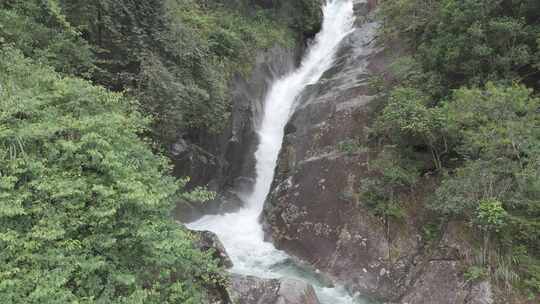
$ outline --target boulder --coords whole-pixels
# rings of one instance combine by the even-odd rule
[[[217,236],[217,235],[212,232],[208,231],[192,231],[192,233],[198,237],[195,244],[201,251],[205,252],[210,250],[214,251],[213,257],[219,261],[219,265],[226,268],[232,268],[233,264],[227,253],[225,248]]]
[[[302,281],[293,279],[263,279],[251,276],[232,275],[230,294],[234,303],[241,304],[319,304],[319,301],[312,286]]]
[[[310,285],[302,281],[293,279],[286,279],[281,279],[278,294],[278,300],[276,304],[319,304],[319,301],[315,292],[314,288]]]

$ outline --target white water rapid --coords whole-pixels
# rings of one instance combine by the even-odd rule
[[[265,278],[295,277],[305,280],[314,285],[322,304],[339,304],[362,303],[350,297],[342,288],[327,288],[312,274],[294,266],[286,253],[278,250],[270,243],[264,241],[263,230],[259,220],[265,200],[270,190],[279,153],[282,145],[285,126],[293,112],[297,98],[306,87],[318,81],[325,71],[331,67],[340,42],[353,30],[354,18],[352,0],[328,0],[323,7],[324,18],[321,30],[308,50],[298,69],[274,82],[266,97],[263,118],[258,131],[259,145],[255,155],[256,159],[256,180],[253,192],[245,197],[245,207],[238,212],[221,215],[209,215],[187,225],[191,229],[212,231],[218,235],[234,264],[231,272]]]

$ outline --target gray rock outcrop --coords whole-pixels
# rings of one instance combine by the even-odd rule
[[[232,268],[233,264],[224,246],[215,233],[208,231],[192,231],[193,234],[197,236],[197,240],[195,242],[195,246],[199,249],[204,252],[211,250],[214,252],[213,257],[218,261],[220,266],[227,268]]]
[[[231,298],[236,304],[319,304],[319,301],[312,286],[302,281],[287,278],[281,279],[261,279],[256,277],[232,275]]]

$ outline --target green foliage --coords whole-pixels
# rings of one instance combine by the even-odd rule
[[[385,40],[404,43],[412,55],[400,58],[390,67],[400,86],[390,91],[388,104],[378,120],[378,135],[385,139],[384,143],[397,145],[402,157],[418,157],[426,148],[431,151],[441,183],[428,206],[442,218],[460,219],[475,224],[484,241],[483,259],[487,259],[489,245],[496,245],[492,250],[501,252],[505,257],[517,248],[527,248],[519,262],[491,259],[487,262],[500,265],[501,273],[491,273],[506,285],[511,284],[525,286],[535,293],[540,291],[534,283],[539,274],[537,266],[540,253],[540,220],[539,187],[540,163],[538,157],[540,150],[540,101],[535,96],[538,92],[540,75],[539,64],[540,2],[533,0],[399,0],[382,2],[379,14],[383,24],[381,32]]]
[[[234,73],[247,73],[251,68],[257,50],[268,48],[275,44],[291,46],[292,36],[286,26],[275,23],[261,11],[256,17],[248,17],[226,7],[214,6],[210,9],[191,1],[170,0],[165,2],[164,10],[167,12],[162,22],[167,25],[168,30],[154,34],[157,46],[161,45],[161,49],[155,50],[156,46],[146,47],[141,52],[139,75],[134,76],[137,82],[136,95],[145,111],[151,113],[155,118],[154,131],[158,140],[164,143],[169,143],[177,139],[178,133],[184,131],[195,135],[220,132],[227,122],[230,110],[230,98],[228,94],[228,84]],[[125,46],[129,50],[136,50],[137,46]],[[114,15],[115,10],[111,10],[110,14]]]
[[[425,242],[430,243],[439,239],[441,235],[442,231],[441,230],[441,224],[438,222],[436,222],[437,218],[433,219],[431,219],[431,221],[425,224],[422,228],[422,237]]]
[[[453,176],[445,180],[439,192],[443,200],[455,201],[463,206],[468,205],[468,210],[473,210],[476,202],[494,198],[509,202],[507,207],[518,208],[526,203],[533,204],[537,189],[538,161],[537,157],[540,147],[540,134],[537,129],[540,124],[540,116],[537,110],[540,106],[540,100],[530,96],[531,92],[522,86],[500,87],[488,84],[485,90],[475,89],[462,89],[455,92],[453,99],[442,107],[442,111],[447,118],[446,128],[456,139],[456,143],[453,147],[455,154],[466,160],[463,167],[457,170]],[[442,208],[448,208],[453,204],[441,203]]]
[[[486,278],[488,274],[485,268],[477,266],[472,266],[468,268],[464,274],[464,278],[465,278],[467,282],[474,282],[479,281]]]
[[[377,126],[379,132],[398,145],[402,155],[408,155],[410,148],[420,145],[429,146],[434,156],[439,156],[441,170],[448,173],[442,176],[442,182],[429,206],[443,216],[468,220],[478,226],[484,234],[484,247],[489,246],[491,238],[497,233],[503,247],[526,245],[530,255],[537,256],[539,252],[538,243],[540,239],[540,210],[538,202],[540,169],[538,157],[540,150],[540,100],[532,96],[530,90],[522,86],[498,86],[488,83],[484,89],[457,89],[451,98],[435,107],[428,107],[427,98],[416,90],[408,88],[397,88],[392,91],[388,104],[379,118]],[[454,169],[447,165],[456,163],[440,157],[441,151],[460,160],[458,168]],[[392,180],[383,182],[379,187],[383,189],[394,187]],[[514,265],[509,263],[508,274],[507,278],[513,278]],[[535,277],[529,270],[524,270],[526,277]]]
[[[539,135],[533,127],[539,125],[539,119],[537,110],[540,105],[540,99],[530,97],[532,92],[522,86],[500,87],[488,83],[485,89],[465,89],[457,90],[454,94],[453,100],[444,107],[448,118],[448,130],[454,134],[459,134],[461,147],[459,152],[468,158],[491,158],[502,157],[518,161],[534,155],[538,149],[537,142]]]
[[[530,96],[531,92],[522,86],[500,87],[488,84],[486,90],[464,89],[456,91],[453,100],[443,107],[448,119],[448,129],[460,140],[455,149],[457,154],[467,161],[452,175],[446,176],[437,192],[434,208],[442,213],[462,217],[471,217],[476,211],[476,218],[492,228],[493,221],[502,219],[488,212],[499,211],[501,217],[505,209],[509,213],[505,230],[510,238],[518,244],[527,244],[534,252],[538,252],[540,213],[538,202],[539,165],[538,158],[540,151],[540,115],[537,110],[540,106],[540,100]]]
[[[376,76],[371,76],[368,80],[368,85],[370,90],[374,92],[374,94],[377,94],[384,93],[386,89],[385,79],[382,76],[378,75],[374,75]]]
[[[248,11],[242,10],[230,1],[212,0],[119,0],[6,0],[0,2],[0,303],[203,303],[207,287],[222,283],[221,271],[208,253],[202,253],[194,248],[191,235],[171,220],[171,210],[177,201],[198,202],[214,198],[213,194],[201,188],[188,192],[184,190],[188,179],[176,181],[167,175],[170,168],[166,160],[152,154],[142,136],[150,135],[164,146],[172,142],[180,135],[195,138],[222,131],[227,121],[230,109],[228,85],[234,74],[249,72],[257,51],[278,44],[292,48],[295,37],[315,30],[320,20],[319,2],[314,0],[283,1],[272,7],[257,7],[250,1]],[[102,87],[93,86],[82,77]]]
[[[382,15],[384,20],[384,32],[389,39],[398,37],[407,39],[416,50],[415,60],[419,61],[424,71],[443,81],[441,90],[446,91],[464,84],[482,85],[490,80],[503,79],[528,81],[538,73],[536,62],[539,49],[536,39],[540,28],[537,22],[539,15],[539,2],[532,0],[473,0],[459,1],[453,0],[435,1],[415,0],[383,1]]]
[[[216,4],[209,7],[198,5],[194,1],[168,0],[166,9],[170,12],[173,22],[179,22],[197,31],[202,43],[206,43],[210,52],[226,65],[229,70],[238,71],[238,66],[250,67],[246,58],[253,58],[255,50],[269,48],[276,44],[292,47],[294,43],[294,39],[286,24],[277,22],[272,9],[257,9],[253,14],[243,14],[239,11]]]
[[[472,214],[477,208],[480,201],[495,197],[501,199],[505,194],[510,185],[510,181],[505,176],[505,172],[504,167],[500,167],[485,161],[470,161],[465,165],[457,169],[451,174],[444,175],[442,183],[436,191],[433,199],[429,207],[446,217],[472,220]]]
[[[504,227],[506,223],[506,219],[508,215],[501,202],[493,199],[487,199],[479,202],[476,212],[476,216],[474,220],[474,223],[479,226],[482,230],[498,232]]]
[[[351,155],[358,152],[362,152],[367,151],[367,147],[364,147],[360,144],[358,139],[350,139],[339,142],[337,146],[338,150],[349,155]]]
[[[420,137],[432,137],[431,130],[435,128],[431,110],[427,108],[428,98],[418,91],[410,88],[397,88],[392,91],[388,104],[385,108],[379,121],[379,129],[384,133],[389,133],[407,134]]]
[[[520,280],[520,276],[516,271],[516,266],[520,266],[516,261],[511,259],[511,256],[507,255],[496,255],[494,264],[495,268],[493,274],[494,279],[501,283],[505,287],[507,291],[511,291],[513,285],[519,284]]]
[[[69,24],[61,13],[57,2],[52,0],[8,0],[0,3],[0,44],[10,44],[22,51],[25,55],[52,66],[58,71],[67,74],[81,76],[87,78],[91,76],[95,69],[95,58],[88,43],[81,37],[80,33]]]
[[[403,217],[404,213],[400,201],[400,194],[408,191],[417,181],[417,173],[414,169],[412,164],[408,163],[397,155],[396,156],[389,146],[379,156],[377,160],[373,161],[371,169],[377,173],[377,176],[368,178],[362,181],[362,187],[361,191],[362,199],[374,214],[383,218],[387,221],[390,217],[397,219]]]
[[[141,110],[154,116],[153,137],[163,144],[167,144],[177,139],[177,134],[190,131],[209,132],[219,130],[223,127],[227,117],[229,101],[225,91],[227,78],[218,59],[214,58],[208,47],[194,29],[173,19],[169,12],[165,2],[156,0],[143,2],[127,0],[119,1],[100,0],[98,1],[61,1],[63,11],[73,26],[82,33],[89,43],[93,46],[99,69],[92,75],[95,82],[114,90],[126,90],[140,101]]]
[[[115,91],[126,91],[139,100],[141,111],[154,116],[151,132],[153,138],[164,145],[174,142],[180,134],[192,138],[220,132],[225,127],[230,110],[229,83],[235,73],[248,73],[253,63],[257,50],[268,48],[276,44],[293,47],[295,37],[288,22],[278,22],[274,9],[258,9],[249,13],[229,5],[223,5],[221,1],[167,0],[138,1],[130,0],[113,1],[109,0],[84,1],[58,0],[10,0],[0,5],[0,40],[13,45],[26,55],[39,61],[53,66],[58,71],[71,75],[82,76]]]
[[[282,11],[291,12],[296,12],[293,14],[288,13],[291,25],[297,32],[310,37],[319,31],[322,17],[322,13],[320,7],[320,1],[316,0],[278,0]]]
[[[438,11],[440,1],[418,0],[397,0],[395,1],[384,1],[380,6],[379,13],[379,17],[382,21],[383,26],[381,32],[386,40],[398,39],[407,39],[409,43],[416,44],[422,33],[428,29],[430,24]]]
[[[392,90],[388,103],[384,109],[382,114],[378,117],[376,124],[376,132],[388,137],[393,142],[402,146],[413,145],[418,145],[425,146],[430,150],[435,167],[439,170],[442,166],[442,157],[448,153],[448,136],[445,128],[446,122],[446,118],[439,108],[429,108],[429,98],[420,91],[412,88],[403,87],[399,87]]]
[[[204,296],[204,287],[220,282],[219,268],[209,256],[195,249],[190,235],[172,220],[170,213],[178,198],[197,200],[208,195],[203,193],[182,193],[185,181],[177,182],[166,175],[169,166],[165,159],[155,156],[138,135],[146,130],[148,119],[134,110],[132,102],[120,94],[112,93],[79,79],[62,77],[49,68],[34,63],[12,48],[1,48],[0,53],[0,209],[0,303],[201,303]]]

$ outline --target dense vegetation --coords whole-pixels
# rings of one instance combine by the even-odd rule
[[[538,95],[540,87],[540,2],[535,0],[401,0],[383,2],[380,13],[383,24],[381,34],[387,42],[406,44],[408,56],[399,55],[393,66],[394,84],[385,88],[386,104],[375,125],[374,132],[385,147],[381,164],[381,176],[370,183],[364,191],[371,198],[377,215],[398,219],[404,207],[388,188],[400,191],[414,186],[418,180],[435,179],[438,185],[426,207],[432,214],[433,222],[462,221],[470,224],[478,239],[478,258],[472,262],[469,274],[475,278],[488,276],[509,291],[516,288],[534,297],[540,292],[540,102]]]
[[[316,1],[273,1],[271,6],[258,7],[256,1],[160,0],[143,1],[127,0],[6,0],[0,2],[0,303],[205,303],[208,289],[222,283],[221,271],[211,256],[194,248],[192,235],[172,220],[171,211],[177,202],[207,200],[213,195],[203,190],[187,191],[184,187],[188,179],[177,180],[171,177],[168,160],[153,153],[173,142],[180,133],[194,137],[220,131],[226,122],[229,109],[228,82],[233,73],[247,73],[256,50],[278,44],[293,46],[298,37],[316,32],[318,8]],[[281,15],[287,6],[298,13]]]
[[[167,176],[168,164],[163,158],[154,156],[148,146],[138,138],[138,134],[145,130],[148,120],[133,109],[129,99],[75,78],[61,77],[50,68],[36,64],[11,47],[0,49],[0,148],[0,303],[200,303],[204,286],[219,278],[219,271],[214,261],[194,248],[189,235],[172,220],[170,213],[177,199],[204,200],[204,192],[182,193],[182,184]]]
[[[276,43],[292,47],[297,35],[313,33],[316,29],[318,6],[314,0],[284,2],[300,13],[290,20],[279,16],[281,2],[264,9],[250,2],[233,4],[228,1],[165,0],[141,1],[128,0],[118,1],[105,0],[91,1],[43,0],[7,0],[0,11],[0,36],[6,42],[15,44],[25,55],[55,67],[57,71],[86,78],[115,91],[126,90],[140,101],[142,111],[154,116],[151,136],[163,145],[173,142],[181,134],[194,137],[220,131],[227,120],[230,104],[227,87],[233,73],[241,73],[248,70],[256,50],[269,47]]]

